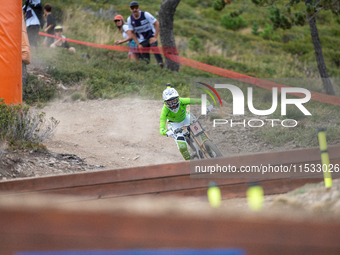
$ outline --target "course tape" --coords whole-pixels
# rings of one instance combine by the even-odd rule
[[[169,59],[180,64],[192,67],[201,70],[236,80],[257,86],[263,88],[267,89],[272,90],[273,87],[277,87],[279,93],[283,87],[291,87],[262,79],[260,79],[242,74],[210,65],[203,63],[190,59],[176,55],[179,53],[175,47],[140,47],[135,49],[140,53],[149,53],[151,49],[153,53],[158,54],[162,54]],[[111,50],[128,52],[130,51],[129,47],[121,46],[105,45],[93,43],[79,41],[66,38],[62,38],[44,33],[40,32],[39,31],[39,35],[60,39],[70,42],[88,46],[108,49]],[[311,91],[311,100],[340,106],[340,97],[333,96]],[[291,95],[304,98],[306,94],[296,93],[288,93]]]
[[[39,31],[39,35],[59,39],[70,42],[93,47],[101,48],[118,51],[129,52],[131,51],[129,47],[121,46],[109,45],[105,45],[93,43],[79,41],[71,39],[58,37],[56,36],[40,32]],[[140,53],[149,53],[151,49],[153,53],[158,54],[178,54],[177,48],[173,47],[146,47],[140,48],[142,47],[138,48],[134,48],[134,50]]]
[[[257,86],[263,88],[271,90],[273,87],[277,87],[279,93],[283,87],[291,87],[288,86],[257,78],[245,75],[217,67],[213,66],[183,57],[169,54],[163,54],[168,58],[178,63],[208,72],[219,75],[225,77],[240,81]],[[311,95],[311,100],[340,106],[340,97],[338,97],[310,91]],[[304,98],[306,94],[296,93],[288,93],[291,95]]]

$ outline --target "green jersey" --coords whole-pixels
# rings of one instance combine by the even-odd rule
[[[178,111],[175,113],[171,111],[167,108],[165,104],[164,103],[160,118],[160,124],[159,133],[163,135],[166,135],[166,131],[167,131],[165,128],[167,121],[168,120],[172,122],[177,122],[177,123],[181,122],[185,119],[186,115],[186,106],[192,104],[190,105],[197,104],[201,104],[201,99],[180,98],[179,98],[180,104]]]

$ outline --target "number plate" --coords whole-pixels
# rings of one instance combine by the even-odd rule
[[[192,124],[191,123],[190,128],[194,135],[195,136],[201,133],[202,131],[203,133],[203,130],[199,122],[196,122]]]

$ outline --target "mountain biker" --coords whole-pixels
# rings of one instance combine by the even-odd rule
[[[174,130],[183,126],[190,124],[190,114],[186,110],[186,106],[192,104],[201,104],[201,99],[180,98],[178,93],[169,82],[166,86],[167,88],[163,91],[163,95],[162,95],[164,103],[160,118],[160,126],[159,130],[160,134],[168,136],[172,136],[176,142],[179,150],[185,160],[190,160],[191,157],[188,148],[187,143],[184,136],[182,132],[174,134]],[[213,107],[207,100],[207,113],[211,112]],[[167,129],[165,128],[167,123]]]

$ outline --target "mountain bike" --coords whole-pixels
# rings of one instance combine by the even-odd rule
[[[219,150],[213,142],[205,130],[202,126],[198,119],[203,115],[201,115],[197,118],[190,112],[190,125],[186,125],[176,129],[173,132],[175,135],[182,132],[191,151],[190,155],[192,159],[196,158],[199,159],[210,158],[223,157],[222,153]],[[183,132],[186,130],[188,132]]]

